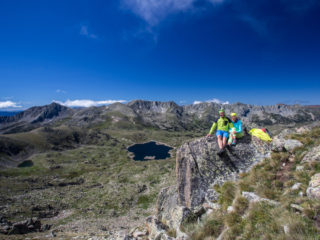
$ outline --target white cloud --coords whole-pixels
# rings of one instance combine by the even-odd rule
[[[105,100],[101,101],[87,100],[86,99],[80,100],[69,100],[68,98],[68,100],[64,102],[58,101],[53,100],[53,102],[55,102],[65,106],[72,107],[89,107],[96,106],[107,105],[118,102],[122,103],[127,101],[125,100]]]
[[[123,0],[126,7],[130,9],[134,13],[146,21],[149,25],[154,26],[158,24],[161,20],[165,19],[168,15],[173,14],[179,12],[187,11],[194,8],[194,3],[200,0]],[[204,0],[211,3],[215,5],[222,3],[226,0]]]
[[[211,102],[219,104],[230,104],[229,101],[222,101],[218,99],[214,98],[210,100],[205,101],[207,102]]]
[[[0,108],[21,108],[22,106],[17,105],[17,103],[10,101],[3,101],[1,102],[0,100]]]
[[[222,101],[218,99],[214,98],[213,99],[205,101],[205,102],[210,103],[214,103],[226,105],[224,104],[230,104],[229,101]],[[203,101],[194,101],[193,104],[198,104],[203,103]]]
[[[98,38],[98,36],[90,32],[89,33],[88,26],[86,25],[81,25],[80,28],[80,35],[87,37],[87,38],[96,39]]]
[[[194,0],[138,0],[124,0],[125,5],[130,9],[137,15],[146,21],[149,25],[155,25],[157,24],[171,13],[187,10],[187,9],[192,7]]]

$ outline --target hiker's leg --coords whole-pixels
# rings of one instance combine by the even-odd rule
[[[223,140],[222,147],[224,148],[226,146],[227,140],[229,136],[229,133],[226,131],[224,131],[223,134]]]
[[[229,137],[228,140],[228,145],[231,145],[233,141],[234,135],[234,134],[235,133],[231,132]]]
[[[222,147],[225,147],[226,146],[227,138],[225,137],[223,137],[223,142]]]
[[[223,143],[221,135],[219,135],[217,136],[218,140],[218,144],[220,149],[224,148],[223,147]]]

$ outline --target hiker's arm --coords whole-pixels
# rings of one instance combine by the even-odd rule
[[[229,122],[229,128],[231,129],[235,126],[233,126],[232,122]]]
[[[239,127],[239,131],[237,131],[237,133],[241,133],[242,131],[242,123],[239,119],[240,122]]]
[[[217,126],[217,124],[215,121],[212,126],[208,135],[211,135],[213,133]]]

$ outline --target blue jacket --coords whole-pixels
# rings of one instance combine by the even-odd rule
[[[242,125],[241,120],[237,119],[236,122],[231,121],[233,122],[232,123],[234,127],[235,128],[237,133],[242,133]]]

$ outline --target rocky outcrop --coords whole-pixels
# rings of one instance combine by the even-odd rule
[[[36,218],[30,218],[26,220],[14,223],[10,223],[12,222],[6,220],[5,218],[0,216],[0,233],[5,234],[11,235],[16,234],[25,234],[31,232],[36,232],[49,230],[51,226],[46,224],[42,226],[40,221]]]
[[[303,162],[312,162],[314,161],[319,162],[320,160],[320,145],[314,147],[309,151],[307,153],[304,157],[302,161]]]
[[[274,151],[281,152],[283,151],[292,152],[295,148],[300,147],[303,145],[300,141],[293,139],[275,138],[273,140],[272,146],[272,150]]]
[[[260,162],[265,158],[269,156],[271,151],[271,144],[263,142],[257,138],[246,134],[243,138],[238,140],[237,145],[226,149],[222,154],[217,155],[219,148],[215,137],[211,138],[203,137],[190,142],[186,142],[177,150],[176,159],[176,168],[177,184],[163,189],[159,194],[156,206],[156,215],[147,218],[146,225],[147,239],[168,239],[185,240],[190,239],[185,233],[181,232],[180,227],[182,223],[193,222],[207,215],[215,209],[219,209],[221,205],[211,202],[217,200],[218,194],[213,187],[216,184],[222,184],[228,180],[236,180],[239,173],[249,171],[251,167]],[[134,237],[134,232],[126,238],[136,240],[140,237]],[[175,237],[169,237],[169,233],[175,232]],[[267,200],[254,196],[260,201]],[[252,196],[249,192],[248,197]],[[271,204],[278,204],[273,202]]]
[[[163,189],[158,198],[157,209],[157,217],[159,221],[166,223],[169,227],[174,229],[178,227],[182,222],[196,219],[206,212],[202,205],[216,199],[217,194],[213,189],[214,184],[221,184],[228,180],[235,180],[238,176],[239,172],[244,172],[249,170],[252,166],[261,161],[270,154],[271,146],[251,136],[245,136],[237,142],[237,145],[225,150],[220,156],[216,154],[219,150],[217,143],[216,138],[201,138],[184,144],[177,150],[176,165],[177,185]]]
[[[313,199],[320,200],[320,173],[316,173],[318,174],[313,175],[309,183],[309,185],[306,192],[308,197],[311,199]]]

